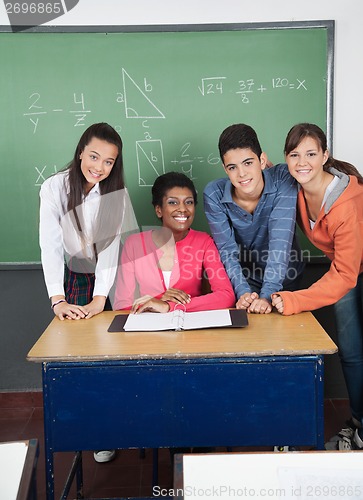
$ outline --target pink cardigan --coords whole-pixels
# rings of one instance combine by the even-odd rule
[[[191,295],[191,302],[185,306],[187,311],[199,311],[235,307],[235,298],[233,290],[220,258],[218,251],[211,237],[207,233],[191,230],[183,240],[176,242],[175,260],[171,275],[169,287],[182,290]],[[152,230],[132,235],[126,240],[121,257],[121,264],[117,272],[115,299],[113,309],[130,309],[135,298],[146,294],[159,299],[166,289],[162,273],[157,264],[162,252],[154,243],[152,239]],[[204,270],[211,287],[211,292],[202,296],[202,278]],[[170,303],[170,310],[174,309],[176,303]]]

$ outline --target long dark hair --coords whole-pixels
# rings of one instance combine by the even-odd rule
[[[284,150],[285,155],[287,155],[297,147],[304,138],[310,137],[317,141],[323,152],[327,151],[327,141],[326,136],[322,129],[315,124],[305,123],[300,123],[291,128],[286,138]],[[333,167],[340,172],[357,177],[359,183],[363,183],[363,178],[359,171],[350,163],[336,159],[330,156],[322,168],[326,171],[328,171],[329,167]]]
[[[101,198],[97,216],[93,225],[92,235],[94,259],[96,262],[99,253],[113,242],[116,236],[120,232],[124,217],[128,198],[123,190],[124,186],[122,150],[123,145],[121,138],[114,128],[108,124],[102,122],[91,125],[82,135],[76,148],[73,159],[67,167],[69,174],[69,193],[68,198],[67,211],[71,213],[71,219],[80,236],[82,241],[86,245],[84,230],[85,226],[82,205],[84,199],[86,180],[81,170],[81,162],[80,155],[93,138],[99,139],[115,145],[118,149],[118,155],[108,177],[100,182],[100,186]]]
[[[80,139],[75,151],[73,159],[66,168],[69,170],[69,184],[70,190],[68,198],[68,210],[72,210],[81,204],[84,199],[86,180],[81,170],[81,161],[80,156],[86,146],[95,138],[105,141],[114,145],[118,148],[118,155],[110,173],[107,178],[100,182],[100,188],[101,194],[106,194],[124,188],[122,149],[123,146],[121,138],[114,128],[106,123],[103,122],[99,123],[95,123],[85,130]]]

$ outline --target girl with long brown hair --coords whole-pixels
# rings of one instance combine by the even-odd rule
[[[333,304],[335,312],[338,340],[339,352],[349,396],[352,417],[347,427],[341,430],[326,447],[340,449],[363,448],[363,265],[363,177],[353,165],[333,158],[328,151],[325,133],[317,126],[306,122],[294,126],[288,133],[285,144],[285,155],[290,173],[300,185],[297,220],[303,232],[315,246],[324,252],[331,262],[329,270],[315,283],[307,289],[293,292],[279,291],[272,295],[272,303],[281,314],[288,315],[313,310]]]

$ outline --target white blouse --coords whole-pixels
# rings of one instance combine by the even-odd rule
[[[76,211],[79,220],[77,225],[73,212],[67,212],[67,200],[69,189],[68,170],[49,177],[42,185],[40,191],[40,236],[41,258],[45,281],[49,297],[56,295],[64,295],[64,262],[74,272],[95,272],[95,279],[94,296],[99,295],[107,297],[114,280],[117,267],[121,235],[138,229],[137,223],[126,188],[103,196],[103,202],[107,203],[109,218],[117,217],[117,224],[108,224],[106,219],[101,221],[98,217],[101,199],[100,187],[97,183],[84,198],[81,206],[77,207]],[[94,256],[94,243],[99,243],[107,239],[111,243],[98,253],[97,262]]]

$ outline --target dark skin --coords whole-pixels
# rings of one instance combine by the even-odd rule
[[[152,237],[156,246],[163,249],[163,254],[158,263],[159,268],[163,271],[171,271],[174,263],[175,242],[180,241],[185,238],[194,219],[195,207],[193,195],[189,188],[174,187],[166,192],[161,206],[157,205],[155,211],[158,218],[162,220],[162,229],[153,231]],[[186,304],[190,302],[191,298],[185,291],[173,288],[168,288],[164,293],[160,299],[148,296],[144,296],[134,301],[131,312],[137,314],[148,311],[152,312],[167,313],[170,309],[168,302],[174,302],[178,304]]]

